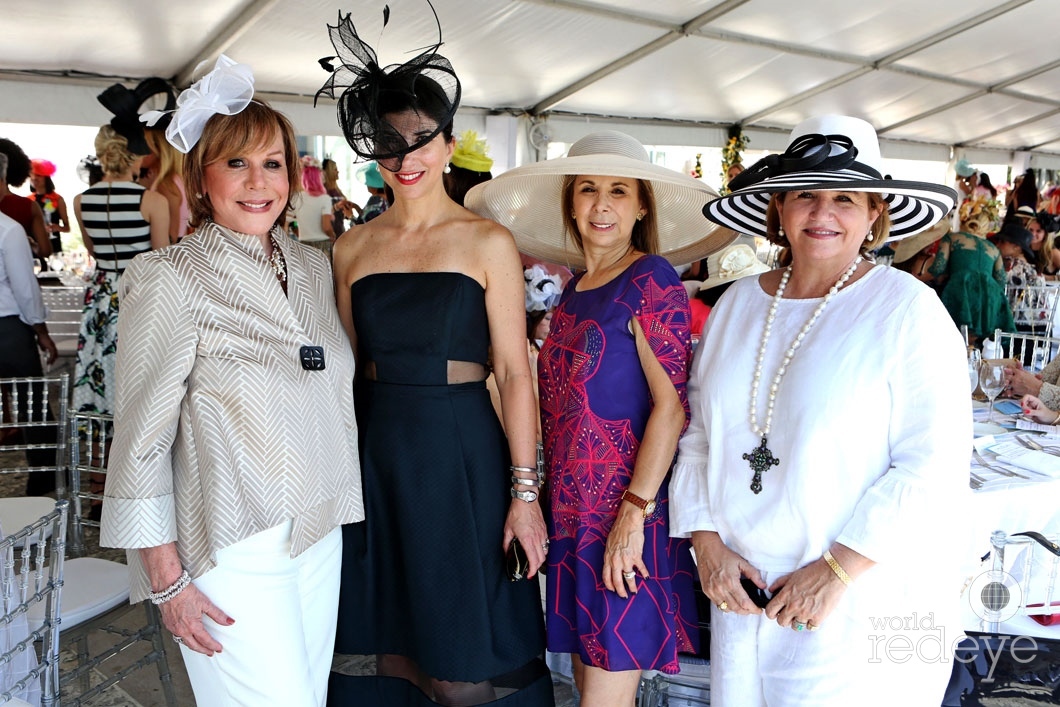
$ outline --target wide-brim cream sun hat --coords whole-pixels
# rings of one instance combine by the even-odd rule
[[[757,257],[755,250],[745,243],[736,243],[728,246],[707,258],[707,271],[708,277],[699,287],[700,291],[706,290],[725,284],[730,283],[742,278],[767,272],[770,268]]]
[[[542,161],[510,170],[471,189],[465,198],[465,206],[479,215],[497,222],[512,231],[520,252],[538,259],[575,268],[584,267],[584,258],[567,231],[562,212],[562,187],[564,178],[570,175],[602,175],[650,181],[654,193],[659,242],[659,254],[675,265],[694,262],[724,247],[736,238],[737,233],[703,221],[703,207],[718,196],[712,188],[690,176],[651,163],[644,147],[633,137],[617,131],[601,131],[583,137],[573,144],[566,157]]]
[[[733,179],[729,185],[732,193],[706,204],[704,214],[709,220],[744,233],[766,236],[766,213],[771,196],[776,193],[807,190],[853,191],[878,193],[887,202],[891,220],[890,241],[904,238],[933,226],[954,207],[957,197],[956,191],[947,186],[925,182],[885,179],[880,171],[882,163],[878,139],[874,128],[865,120],[841,115],[823,115],[803,121],[792,132],[787,150],[781,154],[768,155]]]
[[[894,245],[894,252],[893,263],[901,263],[907,261],[924,248],[936,242],[952,230],[949,218],[943,218],[937,224],[926,230],[901,240]]]

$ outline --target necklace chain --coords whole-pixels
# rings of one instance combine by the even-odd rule
[[[269,263],[278,280],[282,283],[286,282],[287,278],[287,269],[285,259],[274,234],[270,232],[269,236],[272,247],[272,252],[268,258]]]
[[[765,353],[778,307],[791,275],[791,266],[785,270],[772,301],[763,330],[753,378],[750,401],[750,421],[752,430],[756,436],[766,438],[770,432],[775,400],[779,387],[791,361],[807,334],[816,322],[831,300],[853,275],[863,258],[859,255],[831,288],[795,337],[786,352],[769,388],[767,407],[764,425],[758,427],[757,402]]]

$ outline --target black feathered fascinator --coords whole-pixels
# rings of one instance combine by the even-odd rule
[[[170,83],[160,77],[150,77],[143,80],[132,90],[119,83],[113,84],[97,96],[97,100],[115,116],[110,122],[111,127],[119,134],[127,139],[129,152],[136,155],[146,155],[150,153],[139,117],[140,110],[148,100],[160,95],[164,97],[164,109],[170,111],[174,109],[176,101],[176,94]]]
[[[328,25],[329,34],[337,56],[322,58],[319,64],[332,74],[317,93],[315,100],[322,95],[338,99],[337,110],[339,123],[347,141],[358,155],[366,160],[374,160],[390,171],[399,172],[404,156],[428,143],[451,123],[459,104],[461,92],[460,83],[449,61],[436,52],[441,45],[441,27],[436,13],[431,5],[439,32],[438,41],[407,62],[380,68],[375,51],[359,37],[349,14],[339,16],[337,26]],[[428,130],[422,126],[396,125],[390,121],[397,115],[413,112],[430,125]],[[389,6],[383,12],[385,27],[389,20]]]

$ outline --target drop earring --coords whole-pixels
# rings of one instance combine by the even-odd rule
[[[871,243],[873,241],[874,235],[870,230],[867,235],[866,240]]]

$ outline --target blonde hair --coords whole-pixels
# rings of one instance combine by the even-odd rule
[[[120,175],[128,171],[138,157],[129,151],[127,139],[118,133],[109,124],[101,127],[98,132],[94,142],[95,152],[105,175]]]
[[[859,253],[863,255],[867,252],[881,246],[889,235],[891,222],[888,205],[880,194],[873,192],[858,192],[866,194],[868,198],[868,210],[875,209],[880,213],[869,229],[873,236],[871,241],[867,239],[863,240],[859,248]],[[766,219],[766,238],[771,242],[784,248],[790,248],[790,243],[785,235],[781,235],[781,227],[779,211],[776,203],[783,200],[789,192],[779,192],[772,195],[767,208]],[[834,191],[845,191],[840,188]]]
[[[174,192],[176,192],[175,177],[182,174],[184,163],[184,155],[177,150],[166,140],[164,131],[150,128],[144,130],[145,139],[149,148],[158,157],[158,174],[155,181],[155,191],[161,191],[160,187],[171,185]]]
[[[188,225],[194,228],[211,219],[213,214],[208,195],[204,194],[203,184],[206,166],[238,155],[247,150],[267,145],[278,134],[283,144],[286,174],[289,186],[288,200],[284,211],[280,213],[274,225],[283,226],[288,211],[292,211],[292,200],[301,191],[300,164],[293,126],[287,118],[263,101],[255,99],[241,112],[232,116],[217,114],[208,120],[199,140],[186,156],[183,175],[187,193],[195,196],[189,200],[190,217]]]

